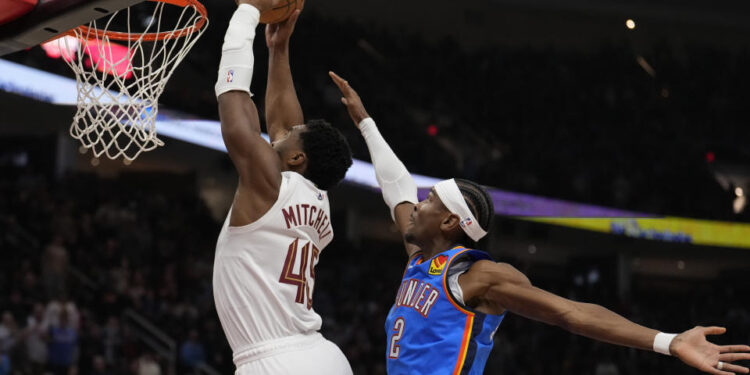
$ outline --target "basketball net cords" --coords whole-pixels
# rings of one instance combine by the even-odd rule
[[[150,48],[143,45],[143,38],[155,25],[157,33],[161,32],[161,20],[165,3],[158,2],[146,28],[136,40],[127,40],[128,54],[114,62],[109,36],[105,35],[100,39],[97,35],[97,21],[90,22],[88,32],[84,35],[78,28],[74,31],[80,45],[75,51],[77,59],[66,59],[67,63],[75,73],[78,93],[78,108],[70,129],[71,136],[80,141],[84,147],[92,149],[96,158],[104,154],[111,159],[121,156],[132,162],[141,152],[152,150],[164,144],[157,136],[155,121],[158,111],[158,99],[171,75],[208,26],[186,33],[182,30],[187,26],[194,27],[202,15],[191,5],[184,7],[173,30],[163,40],[154,40]],[[91,67],[84,67],[85,53],[93,48],[94,42],[100,59],[90,58]],[[123,64],[133,74],[129,84],[125,73],[117,75],[116,68]],[[126,11],[127,34],[131,34],[131,13],[129,7]],[[120,12],[115,12],[110,17],[103,30],[109,30],[110,25]],[[65,44],[66,50],[70,51],[68,38],[60,38]],[[190,9],[194,13],[188,17],[184,17]]]

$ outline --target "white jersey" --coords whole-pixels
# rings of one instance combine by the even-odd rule
[[[312,308],[312,298],[315,281],[314,267],[317,263],[321,252],[331,241],[333,236],[327,192],[319,189],[311,182],[296,172],[282,172],[282,180],[278,199],[267,213],[253,223],[238,227],[229,226],[230,209],[218,239],[213,274],[213,287],[216,309],[224,331],[235,356],[274,340],[295,335],[306,334],[320,330],[321,318]]]

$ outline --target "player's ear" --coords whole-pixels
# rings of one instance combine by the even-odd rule
[[[442,221],[440,226],[441,230],[445,232],[449,232],[453,231],[457,228],[459,228],[460,221],[458,217],[454,214],[450,214],[445,216]]]
[[[307,160],[306,155],[304,152],[300,151],[294,151],[289,157],[287,161],[287,163],[291,166],[302,166]]]

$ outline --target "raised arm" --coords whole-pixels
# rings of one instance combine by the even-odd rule
[[[750,347],[745,345],[718,346],[706,340],[706,336],[725,333],[725,329],[717,327],[695,327],[676,336],[670,343],[669,336],[635,323],[599,305],[578,302],[566,299],[533,286],[527,277],[510,265],[483,260],[475,263],[468,272],[458,277],[465,302],[483,312],[498,314],[506,310],[531,319],[558,326],[571,332],[604,342],[646,350],[655,350],[678,357],[685,363],[704,372],[719,375],[730,375],[734,373],[749,373],[747,368],[729,363],[734,361],[750,359]],[[721,360],[722,371],[717,368]]]
[[[271,142],[282,138],[293,126],[303,124],[304,120],[303,114],[293,83],[289,60],[289,42],[301,10],[296,10],[285,22],[265,26],[266,41],[269,51],[269,62],[268,79],[265,102],[265,113],[267,128]]]
[[[222,56],[215,90],[218,100],[222,134],[225,145],[239,175],[239,183],[229,224],[236,226],[248,224],[258,219],[270,208],[277,197],[281,181],[281,163],[277,154],[261,136],[258,113],[249,92],[254,63],[252,48],[260,13],[258,9],[266,9],[273,6],[275,0],[242,0],[229,23],[222,48]]]
[[[409,174],[407,169],[395,154],[379,132],[374,122],[366,111],[358,94],[347,82],[333,72],[328,73],[343,94],[342,101],[354,123],[361,132],[368,147],[378,183],[383,193],[383,198],[391,210],[392,216],[403,236],[411,222],[410,218],[417,200],[417,186]],[[408,243],[404,240],[405,249],[409,257],[420,249],[416,246]]]

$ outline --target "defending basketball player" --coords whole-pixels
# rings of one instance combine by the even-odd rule
[[[417,188],[409,173],[381,136],[357,94],[346,81],[330,73],[343,95],[342,101],[366,141],[383,196],[404,238],[409,259],[395,303],[391,309],[386,322],[387,346],[387,367],[389,374],[481,374],[493,344],[493,337],[507,311],[565,329],[571,332],[601,341],[675,356],[688,365],[710,374],[725,375],[748,373],[749,369],[731,362],[750,359],[750,346],[740,345],[718,346],[706,340],[706,336],[723,334],[726,329],[719,327],[696,327],[676,335],[663,333],[637,324],[601,306],[568,300],[533,286],[527,277],[510,265],[492,261],[486,252],[467,248],[462,245],[472,246],[487,234],[494,212],[492,200],[481,186],[469,181],[452,179],[439,182],[433,187],[425,200],[417,203]]]
[[[295,13],[286,21],[267,29],[267,40],[271,49],[272,65],[269,70],[268,105],[268,129],[271,145],[262,138],[258,113],[249,93],[254,61],[252,46],[261,12],[275,7],[279,0],[242,0],[232,17],[226,33],[215,91],[218,99],[223,139],[239,176],[239,181],[232,205],[218,239],[214,264],[213,287],[217,312],[232,350],[237,374],[322,374],[348,375],[353,372],[341,350],[320,335],[321,317],[311,308],[315,278],[314,268],[324,248],[331,242],[333,235],[327,189],[339,183],[352,161],[348,143],[338,131],[323,121],[303,123],[303,116],[292,84],[288,60],[288,41],[299,13]]]

